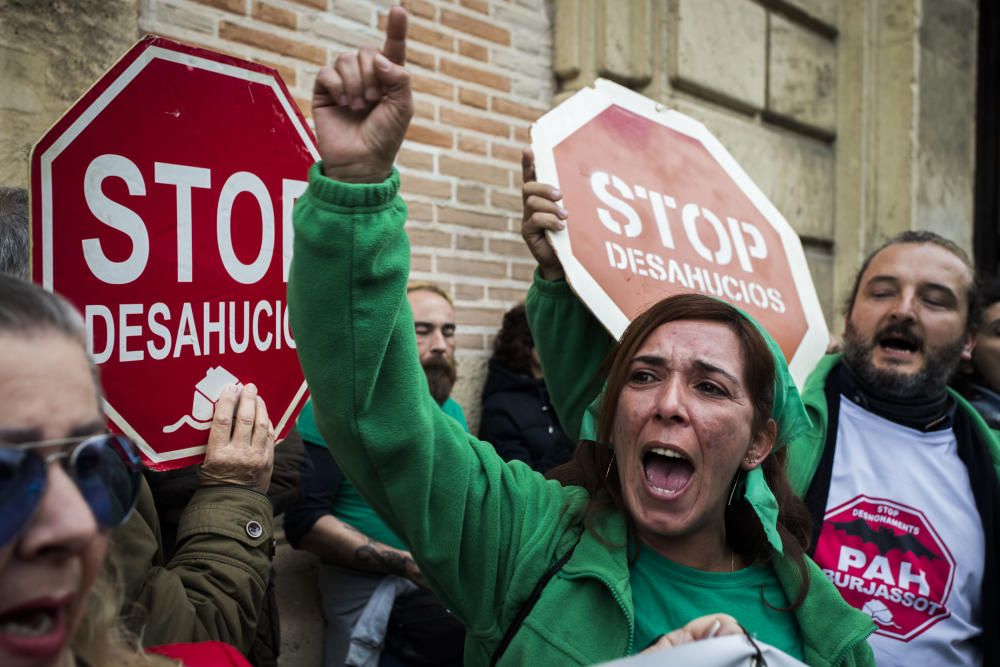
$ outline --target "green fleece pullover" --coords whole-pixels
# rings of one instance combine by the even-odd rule
[[[310,186],[295,208],[295,249],[289,284],[289,307],[300,359],[312,393],[317,423],[339,464],[367,500],[406,541],[434,591],[467,627],[466,665],[485,665],[542,573],[576,543],[571,558],[547,586],[504,655],[501,664],[593,664],[633,653],[634,623],[623,517],[614,511],[597,515],[586,532],[581,522],[588,497],[584,490],[547,481],[521,462],[505,463],[490,445],[473,438],[433,403],[419,362],[412,318],[405,291],[409,268],[409,245],[403,228],[407,209],[398,195],[398,174],[376,185],[341,184],[324,178],[318,165],[310,171]],[[873,663],[865,639],[872,625],[844,604],[816,567],[811,568],[810,595],[796,617],[817,619],[804,634],[807,661],[816,665],[865,665]],[[778,559],[774,568],[791,598],[799,585],[793,564]]]

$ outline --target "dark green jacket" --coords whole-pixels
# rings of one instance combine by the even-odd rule
[[[158,516],[148,484],[143,480],[138,503],[130,519],[111,534],[115,562],[122,577],[129,625],[140,635],[144,646],[213,640],[229,643],[246,653],[255,637],[259,612],[266,590],[273,552],[272,506],[267,497],[250,489],[228,486],[205,487],[197,490],[181,515],[177,532],[176,551],[168,561],[164,557]],[[262,530],[258,536],[253,525],[248,532],[249,522],[257,522]]]
[[[317,424],[338,463],[368,501],[406,542],[435,592],[467,627],[466,665],[485,665],[540,576],[576,543],[571,559],[549,583],[504,655],[503,664],[588,665],[633,653],[634,622],[623,516],[613,511],[594,516],[593,530],[583,530],[582,518],[588,498],[585,490],[548,481],[521,462],[504,463],[490,444],[478,441],[438,408],[426,389],[405,289],[409,271],[409,245],[403,228],[407,210],[398,195],[398,174],[378,185],[343,185],[322,177],[317,164],[310,173],[310,186],[295,208],[295,248],[289,284],[289,309],[301,362],[312,393]],[[864,640],[873,628],[870,621],[845,605],[817,568],[812,567],[809,599],[799,611],[807,659],[814,665],[872,665],[871,652]],[[778,576],[792,598],[800,585],[787,562],[775,563]]]

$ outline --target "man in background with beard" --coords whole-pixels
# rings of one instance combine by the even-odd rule
[[[974,271],[961,248],[934,233],[911,231],[898,235],[872,253],[863,264],[847,303],[843,354],[824,357],[807,381],[802,394],[814,425],[809,434],[790,443],[790,473],[796,491],[804,497],[815,521],[813,558],[849,602],[873,616],[878,629],[869,640],[879,665],[956,664],[998,664],[997,576],[1000,446],[974,409],[946,386],[962,359],[971,358],[979,307]]]
[[[300,471],[303,487],[300,503],[284,515],[285,536],[293,547],[310,551],[321,558],[319,581],[326,628],[324,635],[324,666],[369,664],[384,641],[387,654],[382,665],[460,664],[465,630],[424,587],[420,570],[399,535],[384,523],[347,480],[331,456],[338,443],[324,441],[316,425],[311,400],[306,403],[286,441],[303,440],[309,464]],[[450,395],[457,378],[455,355],[455,314],[451,298],[442,288],[430,283],[413,283],[407,287],[408,299],[413,315],[418,354],[427,378],[429,391],[444,412],[469,431],[462,408]],[[400,415],[400,427],[406,428],[406,415]],[[404,632],[403,626],[418,628]]]

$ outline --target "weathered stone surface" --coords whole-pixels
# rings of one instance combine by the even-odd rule
[[[278,547],[274,558],[276,599],[280,612],[281,644],[281,654],[278,661],[279,667],[297,667],[307,665],[321,665],[323,650],[323,619],[318,582],[319,559],[311,553],[290,548],[281,530],[276,536]]]
[[[826,143],[751,123],[739,117],[719,112],[688,100],[678,100],[670,106],[701,121],[719,140],[800,235],[820,239],[832,239],[834,226],[834,178],[835,158],[833,148]]]
[[[650,39],[651,10],[648,0],[633,0],[629,2],[621,2],[614,0],[596,0],[596,69],[600,75],[626,85],[643,85],[650,80],[652,74]]]
[[[837,51],[833,42],[778,15],[771,14],[769,21],[770,49],[768,67],[768,84],[767,107],[770,112],[781,115],[831,135],[836,132],[836,85]]]
[[[837,28],[839,5],[843,0],[772,0],[771,4],[778,6],[784,6],[809,17],[832,29]]]
[[[457,354],[458,364],[458,381],[453,389],[452,396],[462,407],[471,432],[477,434],[481,416],[481,392],[486,379],[488,358],[484,353],[464,353],[458,349]],[[498,315],[495,329],[483,332],[493,334],[500,327],[502,312]],[[462,331],[467,333],[471,332],[469,327],[461,327]],[[458,319],[462,318],[459,312]]]
[[[26,187],[28,172],[28,156],[32,145],[97,79],[110,66],[138,39],[138,0],[82,0],[75,2],[60,0],[0,0],[0,92],[0,176],[0,184]]]
[[[761,108],[765,105],[766,56],[766,12],[761,6],[745,0],[718,0],[711,2],[700,0],[678,0],[673,17],[671,47],[673,51],[673,78],[675,84],[688,86],[754,109]]]
[[[807,244],[804,247],[806,259],[821,306],[829,329],[833,332],[837,332],[842,328],[840,322],[841,318],[840,297],[834,293],[833,276],[833,257],[828,249]]]

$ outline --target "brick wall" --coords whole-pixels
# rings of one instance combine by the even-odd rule
[[[404,196],[408,204],[413,278],[434,281],[449,289],[456,302],[461,380],[455,392],[474,426],[478,423],[479,397],[488,352],[504,311],[524,297],[534,265],[520,239],[520,149],[529,142],[528,125],[548,108],[552,92],[550,23],[544,0],[404,0],[410,16],[408,57],[415,94],[415,115],[398,161]],[[379,45],[389,2],[363,0],[144,0],[140,12],[140,29],[272,65],[279,70],[306,116],[315,72],[338,53],[364,44]]]

